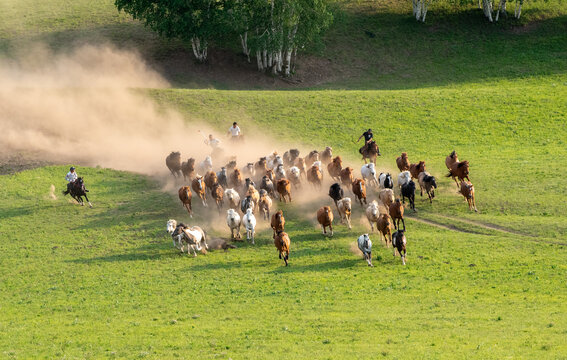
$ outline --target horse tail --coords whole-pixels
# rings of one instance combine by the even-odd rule
[[[452,177],[452,173],[450,172],[446,175],[444,176],[448,178],[451,177]]]

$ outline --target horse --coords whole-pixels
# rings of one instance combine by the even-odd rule
[[[454,180],[457,185],[458,190],[460,187],[459,182],[457,182],[456,178],[458,178],[460,182],[461,181],[465,179],[470,182],[469,176],[469,162],[465,160],[461,162],[456,162],[452,164],[448,175],[447,173],[446,177],[450,177]]]
[[[189,186],[183,186],[178,190],[178,194],[179,198],[182,203],[182,205],[186,208],[188,212],[190,217],[192,218],[192,208],[191,204],[192,196],[191,190]]]
[[[324,151],[323,150],[320,154],[320,159],[323,164],[327,165],[331,162],[332,158],[332,147],[327,146]]]
[[[452,164],[453,164],[460,161],[458,161],[458,156],[455,150],[453,150],[450,154],[450,155],[446,157],[445,162],[447,169],[451,169]]]
[[[91,208],[92,208],[92,205],[88,199],[86,193],[89,192],[85,187],[84,182],[82,177],[78,177],[75,181],[71,183],[71,186],[69,190],[63,192],[63,195],[67,195],[69,193],[81,206],[85,205],[82,199],[83,195]]]
[[[419,161],[418,163],[414,163],[410,164],[410,166],[409,170],[412,178],[418,179],[419,173],[424,172],[426,167],[425,166],[425,162],[423,161]]]
[[[195,159],[194,158],[190,158],[186,161],[188,162],[183,162],[181,165],[181,171],[183,175],[184,179],[184,180],[191,179],[194,173],[195,169],[194,167],[195,163]]]
[[[285,264],[285,266],[288,266],[288,262],[290,250],[290,239],[287,233],[283,232],[284,231],[280,231],[275,235],[274,236],[274,244],[279,254],[279,258],[284,260]]]
[[[166,165],[174,177],[179,177],[182,175],[181,170],[181,156],[180,152],[174,152],[172,151],[166,158]]]
[[[327,169],[329,174],[333,180],[338,181],[340,180],[340,175],[342,168],[342,160],[340,156],[335,156],[337,157],[333,158],[331,162],[327,165]]]
[[[410,164],[407,153],[406,152],[402,152],[401,156],[396,159],[396,163],[398,168],[399,168],[400,172],[407,171],[409,170],[410,166]]]
[[[192,181],[191,187],[194,192],[198,195],[201,200],[204,207],[207,207],[206,196],[205,188],[204,184],[204,180],[202,176],[196,175],[198,176],[194,179]]]
[[[358,245],[358,247],[362,253],[363,255],[364,260],[366,260],[368,264],[368,266],[372,267],[372,260],[371,262],[372,256],[371,254],[372,250],[372,243],[370,239],[368,234],[364,234],[360,236],[359,236],[357,241]]]
[[[376,160],[377,156],[381,156],[381,154],[378,146],[375,141],[371,141],[371,142],[366,145],[368,146],[364,146],[359,149],[359,153],[362,155],[362,159],[366,164],[367,162],[367,158],[371,163],[376,163]]]

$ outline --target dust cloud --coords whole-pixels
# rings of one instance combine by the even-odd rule
[[[110,46],[84,46],[63,54],[53,53],[39,46],[12,60],[0,60],[0,153],[15,154],[23,151],[39,155],[42,159],[82,166],[97,166],[146,174],[162,179],[163,191],[175,194],[181,183],[171,176],[165,164],[165,158],[172,151],[181,151],[182,162],[191,157],[196,159],[196,167],[212,150],[204,142],[204,137],[211,133],[220,138],[224,152],[223,159],[213,158],[213,164],[215,171],[235,157],[240,168],[276,151],[280,154],[291,148],[299,148],[303,157],[311,150],[294,144],[278,144],[260,131],[255,131],[251,120],[242,127],[247,143],[233,148],[224,134],[231,124],[229,119],[222,133],[212,130],[205,120],[184,115],[157,104],[143,89],[168,88],[169,84],[160,74],[148,67],[136,53],[116,49]],[[333,204],[326,191],[331,180],[325,175],[325,185],[316,192],[306,182],[302,191],[291,190],[295,203],[305,204],[300,210],[310,219],[318,207]]]
[[[115,49],[110,46],[83,46],[68,53],[56,54],[38,46],[13,60],[0,60],[0,151],[4,153],[31,152],[48,159],[53,158],[70,163],[88,166],[99,166],[153,175],[168,173],[164,160],[171,151],[180,151],[184,162],[189,157],[195,158],[198,165],[212,150],[204,142],[204,137],[212,133],[221,139],[227,157],[236,157],[240,167],[276,150],[277,146],[264,133],[256,139],[252,137],[252,132],[245,132],[248,146],[230,150],[225,134],[231,124],[229,119],[222,135],[211,129],[203,119],[185,117],[173,110],[157,105],[143,89],[168,88],[169,84],[155,71],[148,67],[137,53]],[[221,164],[213,164],[215,168],[220,168]]]

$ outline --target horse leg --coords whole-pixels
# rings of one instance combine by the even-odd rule
[[[85,198],[90,208],[91,207],[92,209],[92,205],[88,199],[87,195],[86,194],[85,192],[83,195]]]
[[[333,234],[332,221],[329,225],[330,231],[330,236],[333,236]]]
[[[406,229],[405,224],[404,218],[402,216],[401,220],[403,225],[403,227],[404,233]],[[399,224],[398,222],[398,226],[399,228]]]

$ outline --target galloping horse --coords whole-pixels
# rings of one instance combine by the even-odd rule
[[[372,163],[376,163],[376,160],[377,156],[381,156],[378,145],[377,145],[375,141],[371,141],[367,146],[364,146],[359,149],[359,152],[362,156],[362,160],[364,160],[366,164],[368,158]]]
[[[71,187],[69,191],[65,191],[64,190],[63,195],[67,195],[69,193],[77,202],[83,206],[84,204],[82,197],[84,196],[90,207],[92,208],[92,205],[88,199],[86,192],[89,192],[85,188],[84,182],[82,177],[78,177],[75,181],[71,183]]]

